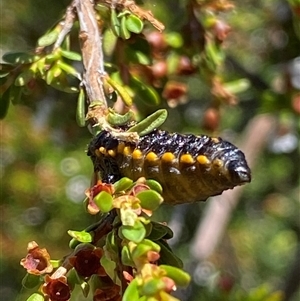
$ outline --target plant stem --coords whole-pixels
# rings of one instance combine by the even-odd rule
[[[75,0],[75,4],[80,27],[79,39],[81,43],[81,48],[84,68],[83,83],[88,97],[88,101],[90,105],[100,102],[103,110],[107,108],[107,105],[104,93],[102,78],[105,76],[104,63],[101,34],[99,28],[93,2],[89,0]]]

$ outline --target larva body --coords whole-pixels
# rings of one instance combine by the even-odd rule
[[[161,130],[156,130],[138,139],[138,143],[134,144],[116,139],[109,132],[103,131],[95,137],[89,146],[88,153],[94,163],[95,171],[99,171],[104,182],[114,182],[125,175],[135,181],[140,177],[157,180],[162,186],[164,201],[171,204],[188,203],[205,200],[209,197],[220,194],[225,190],[233,188],[251,181],[251,173],[243,153],[232,144],[220,138],[213,138],[206,136],[184,135],[176,133],[172,134]]]

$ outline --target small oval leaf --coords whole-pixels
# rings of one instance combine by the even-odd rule
[[[130,79],[130,83],[135,92],[136,96],[137,97],[146,104],[155,106],[159,104],[160,102],[160,97],[154,88],[146,84],[138,78],[135,76],[131,76]]]
[[[109,77],[106,78],[107,83],[113,87],[118,93],[121,98],[126,106],[131,106],[132,104],[132,100],[126,89],[115,81],[113,80]]]
[[[123,264],[127,266],[133,266],[134,268],[134,263],[131,257],[130,252],[128,246],[125,245],[122,249],[121,254],[121,259]]]
[[[138,289],[138,283],[136,279],[133,279],[130,283],[126,289],[122,299],[122,301],[139,301],[139,297],[140,297]]]
[[[150,179],[148,179],[145,184],[152,190],[154,190],[160,194],[162,194],[163,190],[163,189],[160,183],[154,180]]]
[[[160,109],[155,112],[134,126],[129,129],[128,132],[138,132],[139,136],[143,136],[151,132],[155,129],[161,126],[165,121],[167,117],[167,110],[163,109]]]
[[[174,280],[177,285],[180,286],[185,287],[190,283],[191,277],[189,274],[178,268],[172,266],[166,265],[160,265],[159,267],[165,270],[167,274],[167,276]]]
[[[128,190],[132,186],[133,182],[130,178],[124,177],[123,178],[113,184],[114,185],[115,193],[119,193],[119,192]]]
[[[82,59],[81,55],[79,53],[63,49],[60,49],[61,55],[66,58],[72,60],[77,61],[81,61]]]
[[[40,276],[31,274],[26,274],[24,278],[22,280],[22,286],[27,289],[32,289],[41,284],[42,280]]]
[[[81,76],[79,72],[72,66],[67,64],[64,62],[60,60],[57,61],[57,66],[63,70],[68,74],[73,76],[79,79],[80,80],[81,80]]]
[[[127,29],[126,22],[126,16],[122,16],[121,18],[120,27],[120,34],[121,38],[123,38],[125,40],[129,39],[131,35],[129,30]]]
[[[151,223],[152,227],[151,232],[148,237],[150,239],[156,241],[162,239],[169,239],[173,237],[173,233],[171,229],[165,225],[163,224],[152,221]]]
[[[106,192],[106,191],[102,191],[94,197],[94,201],[97,206],[101,211],[105,213],[110,211],[113,207],[113,199],[112,195]]]
[[[86,123],[85,116],[85,92],[83,88],[81,87],[79,91],[78,99],[77,101],[76,118],[77,123],[80,127],[84,127]]]
[[[109,112],[109,113],[106,118],[107,118],[107,120],[111,125],[118,126],[124,125],[133,120],[134,120],[134,114],[130,109],[128,112],[122,115],[115,112]]]
[[[144,283],[141,289],[141,294],[150,297],[155,295],[160,291],[165,289],[166,285],[164,281],[162,279],[158,278],[153,278],[151,279],[150,279]]]
[[[2,59],[6,62],[12,64],[29,64],[34,62],[37,61],[40,57],[34,54],[27,53],[21,52],[8,52],[2,56]]]
[[[126,26],[128,30],[132,32],[137,34],[141,32],[143,29],[143,27],[144,25],[142,20],[136,16],[132,14],[130,14],[126,19]]]
[[[29,297],[28,297],[26,301],[44,301],[44,296],[42,294],[38,293],[34,293]]]
[[[87,243],[92,242],[93,238],[92,234],[88,232],[84,231],[78,231],[68,230],[68,232],[67,233],[73,238],[80,242]]]
[[[121,232],[125,238],[136,243],[137,243],[141,242],[144,238],[146,234],[146,231],[144,225],[138,220],[136,220],[134,225],[132,226],[121,226]]]
[[[155,191],[153,190],[144,190],[136,195],[136,197],[140,199],[142,208],[143,208],[147,210],[151,210],[153,211],[157,209],[163,201],[163,199],[161,195]]]
[[[30,69],[26,69],[25,71],[21,72],[18,76],[15,81],[15,85],[18,86],[25,86],[30,80],[34,78],[34,72]]]
[[[48,46],[52,44],[57,40],[59,32],[57,31],[59,30],[54,30],[48,33],[47,33],[38,39],[38,46],[43,47]]]
[[[117,36],[115,37],[119,37],[120,35],[120,22],[117,16],[116,10],[112,8],[111,11],[110,18],[111,24],[111,28],[112,32]]]
[[[160,263],[165,263],[174,267],[182,268],[183,266],[183,264],[180,258],[177,257],[170,249],[167,244],[164,240],[160,240],[155,242],[161,247],[160,254],[159,264]]]

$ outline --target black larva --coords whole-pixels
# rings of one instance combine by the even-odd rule
[[[176,133],[172,134],[161,130],[156,130],[138,139],[138,143],[134,144],[117,139],[108,132],[104,130],[92,140],[88,149],[88,154],[92,159],[95,171],[100,172],[103,182],[113,183],[125,175],[135,181],[140,177],[157,180],[163,186],[163,195],[165,202],[170,204],[187,203],[206,200],[208,197],[220,194],[225,190],[233,188],[251,181],[251,173],[243,153],[232,144],[220,138],[213,138],[206,136],[184,135]]]

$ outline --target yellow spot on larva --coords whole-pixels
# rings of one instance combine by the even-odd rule
[[[142,150],[136,149],[135,149],[132,154],[132,158],[136,160],[137,160],[141,159],[143,155],[141,151]]]
[[[149,152],[146,156],[146,158],[145,159],[149,161],[153,161],[152,162],[158,159],[157,155],[153,152]]]
[[[197,157],[197,161],[200,163],[198,164],[207,165],[211,163],[209,159],[204,155],[200,155]]]
[[[193,164],[195,161],[191,155],[189,154],[184,154],[180,156],[180,162],[183,163],[189,164]]]
[[[97,148],[95,151],[96,156],[99,157],[100,157],[100,153],[101,154],[99,150]]]
[[[211,140],[215,143],[219,143],[220,142],[219,138],[215,137],[211,138]]]
[[[131,155],[132,151],[131,152],[131,147],[129,146],[125,146],[123,152],[124,155],[127,156]]]
[[[116,155],[116,151],[112,149],[111,149],[107,151],[108,153],[111,157],[115,157]]]
[[[171,162],[175,159],[175,155],[174,154],[170,152],[167,152],[163,154],[161,158],[162,158],[162,160],[167,162]]]
[[[125,147],[125,146],[124,142],[120,142],[118,145],[117,149],[117,153],[123,153],[123,151]]]
[[[105,155],[106,153],[106,149],[104,147],[100,147],[99,150],[99,152]]]

